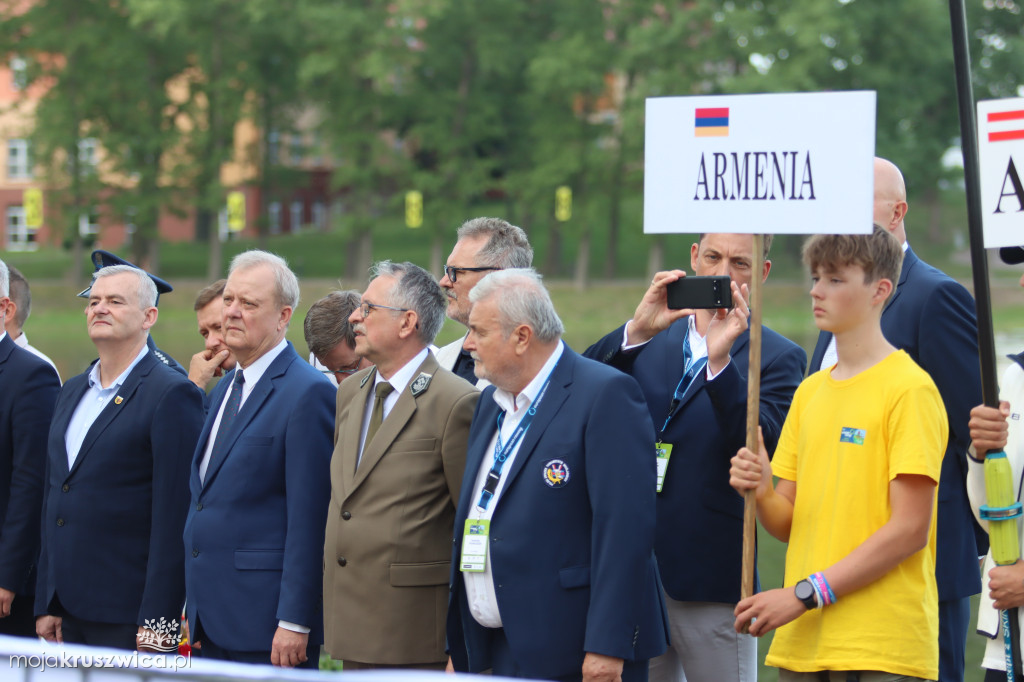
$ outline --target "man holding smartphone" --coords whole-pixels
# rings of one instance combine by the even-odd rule
[[[591,346],[584,354],[633,375],[642,388],[659,437],[653,457],[658,459],[656,555],[665,592],[670,624],[670,647],[664,655],[650,661],[650,682],[710,679],[756,681],[756,639],[735,632],[733,610],[740,597],[743,501],[729,486],[730,458],[744,443],[747,398],[749,286],[753,276],[753,238],[749,234],[704,234],[691,248],[691,267],[695,276],[729,276],[733,307],[729,309],[695,308],[693,304],[680,309],[668,308],[668,286],[687,275],[680,270],[657,273],[630,321]],[[774,450],[794,392],[804,374],[807,356],[801,348],[768,328],[762,328],[760,422],[769,452]],[[772,236],[764,235],[764,270],[755,274],[765,281],[772,266],[767,258]]]

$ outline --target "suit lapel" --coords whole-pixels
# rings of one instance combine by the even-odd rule
[[[339,435],[341,443],[340,454],[341,460],[340,464],[345,496],[349,495],[353,490],[356,467],[358,460],[363,419],[370,394],[373,390],[377,374],[376,368],[372,368],[357,392],[344,408],[345,412],[343,421],[344,427]]]
[[[890,298],[883,310],[883,316],[890,309],[896,300],[901,294],[910,272],[919,259],[909,246],[904,254],[899,281],[895,291]]]
[[[151,353],[147,353],[134,369],[129,374],[124,383],[100,413],[87,432],[70,473],[74,473],[80,466],[101,434],[119,415],[125,405],[129,404],[137,390],[158,361]],[[74,401],[75,408],[79,401]]]
[[[15,344],[8,333],[0,343],[0,372],[2,372],[3,368],[13,351]]]
[[[532,454],[546,430],[570,394],[569,388],[571,384],[578,357],[568,346],[564,345],[562,355],[552,372],[550,382],[529,428],[522,438],[522,442],[516,454],[504,484],[503,495],[508,491]]]
[[[273,384],[275,380],[284,374],[291,363],[297,356],[289,342],[287,346],[270,365],[254,387],[252,391],[246,399],[225,436],[224,446],[217,453],[213,453],[206,472],[204,487],[209,485],[233,448],[240,435],[259,412],[262,406],[273,392]]]
[[[492,455],[490,445],[495,429],[497,416],[500,410],[493,398],[494,388],[482,394],[471,428],[470,439],[467,445],[467,456],[462,488],[463,493],[461,497],[457,518],[463,519],[468,517],[470,507],[477,502],[472,498],[478,474],[486,458]],[[488,465],[493,461],[488,459]]]
[[[394,406],[384,419],[372,442],[366,443],[352,482],[351,494],[365,479],[384,455],[412,417],[416,410],[416,398],[412,394],[411,387],[414,380],[421,373],[434,374],[440,368],[432,354],[428,352],[427,357],[414,372],[408,386],[403,389]]]

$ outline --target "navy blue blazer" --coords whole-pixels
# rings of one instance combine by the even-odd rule
[[[654,498],[656,475],[653,428],[637,384],[629,378],[578,355],[566,346],[510,469],[490,525],[490,557],[499,609],[511,652],[526,677],[543,678],[579,675],[586,651],[640,662],[663,653],[667,645],[667,620],[652,551],[655,521]],[[471,499],[480,467],[493,456],[490,447],[499,410],[490,385],[481,395],[473,419],[456,521],[447,633],[449,652],[456,671],[478,672],[491,666],[489,631],[477,624],[469,612],[463,577],[458,570],[464,524],[475,499]],[[564,484],[552,487],[545,479],[546,466],[560,459],[568,473]]]
[[[42,545],[35,614],[60,614],[52,609],[55,596],[66,611],[77,618],[108,623],[144,625],[145,620],[179,621],[184,597],[183,555],[179,539],[188,505],[188,467],[203,420],[201,392],[181,374],[166,367],[150,352],[134,367],[113,400],[109,401],[89,430],[70,471],[64,436],[75,410],[88,387],[88,371],[69,380],[61,389],[49,432],[47,473],[42,524]]]
[[[707,383],[705,371],[698,374],[664,433],[664,441],[673,445],[662,492],[657,495],[657,532],[655,550],[665,591],[673,600],[738,603],[741,583],[743,498],[729,485],[730,460],[745,443],[749,331],[744,333],[732,344],[730,364],[712,381]],[[589,348],[584,355],[609,364],[632,376],[640,384],[655,429],[661,431],[683,369],[683,349],[689,317],[677,321],[640,348],[622,352],[623,326],[617,329]],[[799,346],[766,327],[762,327],[760,407],[759,420],[769,453],[773,453],[794,393],[806,368],[806,354]]]
[[[47,436],[60,387],[59,377],[50,365],[33,354],[17,346],[8,334],[0,342],[0,586],[19,595],[34,595],[40,538],[39,530],[42,506]]]
[[[882,332],[892,345],[907,352],[933,379],[943,400],[949,422],[949,439],[942,466],[938,494],[936,574],[940,602],[978,594],[981,588],[978,554],[987,551],[987,538],[976,539],[975,533],[985,534],[975,526],[966,492],[967,451],[970,441],[968,426],[970,409],[982,402],[976,318],[974,300],[964,287],[940,271],[921,260],[909,247],[905,253],[898,285],[881,318]],[[811,371],[817,371],[832,335],[823,331],[819,336],[811,361]]]
[[[195,449],[190,478],[191,500],[184,532],[188,619],[195,625],[197,616],[206,635],[220,647],[238,651],[270,651],[279,619],[311,628],[309,644],[323,643],[322,582],[324,535],[330,492],[330,460],[333,448],[335,386],[299,356],[290,342],[254,386],[231,427],[225,455],[209,463],[204,483],[200,482],[199,469],[220,405],[235,376],[229,372],[211,393],[209,413]]]

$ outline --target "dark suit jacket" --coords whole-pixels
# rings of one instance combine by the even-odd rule
[[[68,613],[78,618],[109,623],[144,625],[145,620],[179,621],[184,597],[183,557],[179,539],[188,505],[188,466],[202,422],[202,399],[200,391],[182,375],[168,368],[149,352],[134,368],[114,398],[104,408],[88,432],[73,466],[69,472],[65,436],[70,420],[88,386],[88,371],[69,380],[61,390],[49,433],[47,471],[36,614],[52,613],[54,596]]]
[[[0,343],[0,587],[22,595],[34,595],[40,535],[39,531],[42,506],[47,434],[60,387],[59,377],[48,363],[19,347],[7,334]]]
[[[279,619],[311,628],[309,644],[322,644],[322,568],[324,533],[330,490],[329,466],[333,445],[333,411],[335,388],[323,375],[298,356],[290,342],[254,386],[231,427],[226,453],[210,461],[203,484],[198,471],[221,403],[235,376],[228,373],[211,394],[209,413],[195,449],[190,478],[191,500],[184,535],[188,619],[194,625],[197,615],[205,633],[219,646],[235,651],[270,651]]]
[[[585,651],[639,661],[663,654],[667,644],[667,621],[653,554],[655,482],[654,433],[638,385],[631,379],[578,355],[567,347],[551,375],[551,382],[512,464],[490,525],[490,557],[500,613],[512,654],[526,677],[545,678],[580,674]],[[483,461],[491,459],[490,445],[499,409],[493,398],[494,386],[485,389],[473,418],[464,477],[456,519],[447,633],[450,653],[456,671],[478,672],[491,666],[488,631],[477,624],[469,613],[463,577],[458,570],[464,524],[472,505],[475,480]],[[563,460],[569,472],[566,484],[554,488],[545,481],[545,467],[554,460]]]
[[[663,436],[666,443],[674,444],[662,492],[657,497],[657,533],[655,550],[665,591],[673,600],[738,603],[741,581],[743,499],[729,485],[730,460],[745,443],[749,331],[744,333],[734,342],[729,365],[710,384],[702,371],[690,387]],[[584,355],[609,364],[633,376],[642,388],[650,415],[657,431],[663,427],[671,400],[683,370],[683,349],[689,318],[683,318],[637,349],[621,352],[622,326],[591,346]],[[796,344],[763,326],[759,420],[769,452],[774,452],[794,392],[802,379],[807,355]]]
[[[905,253],[898,286],[881,317],[882,332],[891,344],[907,352],[933,379],[943,399],[949,422],[949,439],[942,466],[938,495],[936,575],[940,602],[978,594],[981,588],[978,554],[987,551],[987,542],[978,543],[975,536],[976,530],[966,492],[967,451],[970,441],[968,426],[970,408],[982,402],[975,308],[973,299],[965,288],[942,272],[922,261],[909,247]],[[822,331],[812,357],[810,371],[817,371],[832,335]]]

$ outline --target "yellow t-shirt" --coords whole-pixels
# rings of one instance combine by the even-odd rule
[[[797,389],[772,463],[774,475],[797,483],[791,533],[786,556],[785,583],[787,587],[841,560],[887,522],[891,515],[888,484],[899,474],[921,474],[938,482],[948,429],[945,407],[931,378],[903,351],[894,352],[869,370],[842,381],[834,380],[826,369],[807,378]],[[933,504],[928,546],[908,558],[877,581],[822,609],[808,611],[777,631],[765,663],[799,672],[826,670],[871,670],[936,680],[938,673],[938,621],[935,570],[935,508]]]

